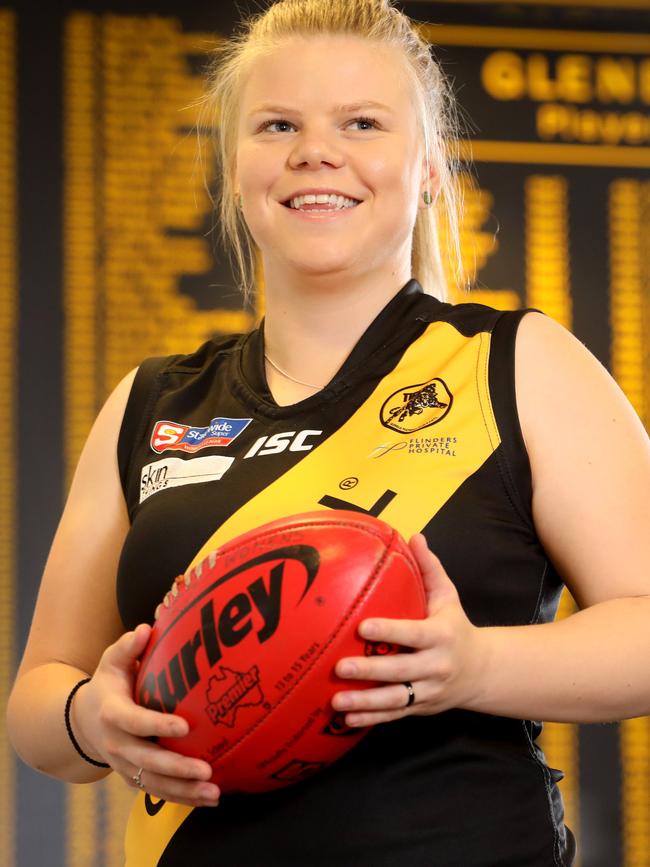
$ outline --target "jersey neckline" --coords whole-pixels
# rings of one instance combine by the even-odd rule
[[[330,382],[317,392],[295,403],[281,406],[276,403],[269,389],[266,378],[264,355],[264,321],[246,336],[240,345],[240,351],[233,354],[238,374],[232,377],[233,386],[242,400],[259,414],[275,418],[286,417],[311,410],[322,404],[336,400],[362,376],[370,361],[376,362],[387,351],[392,351],[396,340],[403,337],[405,324],[416,321],[416,312],[422,314],[422,299],[441,305],[435,297],[426,294],[418,281],[412,277],[386,304],[368,326]]]

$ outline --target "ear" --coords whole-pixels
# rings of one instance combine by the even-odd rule
[[[440,192],[440,177],[435,163],[431,162],[427,164],[426,155],[422,161],[422,177],[420,191],[420,206],[425,207],[422,202],[422,195],[425,191],[429,191],[434,202]]]

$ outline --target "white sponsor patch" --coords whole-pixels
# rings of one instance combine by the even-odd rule
[[[140,503],[156,492],[167,488],[190,484],[219,480],[232,464],[235,458],[221,455],[215,455],[185,459],[170,457],[150,463],[144,466],[141,472]]]

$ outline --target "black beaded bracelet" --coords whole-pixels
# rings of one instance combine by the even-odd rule
[[[70,711],[73,698],[79,688],[90,681],[91,677],[86,677],[78,682],[72,689],[67,698],[64,714],[66,729],[71,742],[78,754],[87,762],[97,767],[106,768],[111,766],[106,763],[97,761],[90,757],[82,750],[73,733],[70,720]]]

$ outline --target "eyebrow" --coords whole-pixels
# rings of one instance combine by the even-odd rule
[[[332,113],[341,113],[357,111],[367,108],[372,108],[392,112],[392,109],[388,106],[379,102],[371,100],[364,100],[366,101],[344,104],[335,106]],[[259,113],[268,112],[273,113],[300,114],[299,110],[272,104],[262,104],[249,111],[249,117]]]

